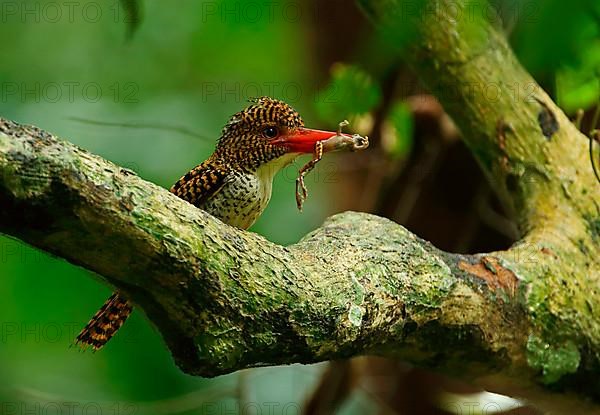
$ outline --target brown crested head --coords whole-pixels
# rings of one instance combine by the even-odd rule
[[[283,146],[272,144],[277,138],[303,127],[304,123],[298,112],[285,102],[268,97],[262,97],[250,100],[251,104],[241,111],[233,115],[224,127],[217,145],[216,153],[231,162],[234,161],[246,167],[257,167],[264,163],[286,154],[289,150]]]
[[[314,152],[315,142],[327,139],[336,134],[336,132],[322,131],[305,128],[304,123],[298,112],[285,102],[268,97],[262,97],[250,100],[251,104],[243,110],[233,115],[223,129],[215,152],[216,156],[227,162],[244,168],[255,169],[264,164],[290,153],[297,154]]]

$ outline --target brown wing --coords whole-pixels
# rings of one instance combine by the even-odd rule
[[[225,169],[208,161],[206,161],[190,171],[176,182],[170,190],[175,195],[201,208],[204,203],[211,198],[221,190],[225,183],[229,172]]]

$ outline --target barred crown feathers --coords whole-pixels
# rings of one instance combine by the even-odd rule
[[[282,101],[266,96],[256,98],[252,98],[248,101],[252,103],[243,110],[233,115],[223,130],[223,135],[229,132],[229,126],[242,122],[248,127],[257,126],[267,123],[274,123],[284,125],[290,128],[296,128],[304,126],[304,123],[298,112],[288,104]]]
[[[255,173],[262,166],[284,155],[288,151],[284,146],[273,146],[263,134],[265,128],[271,126],[277,127],[281,131],[292,130],[305,126],[298,112],[285,102],[268,97],[252,98],[251,104],[243,110],[233,115],[224,127],[214,152],[209,159],[197,166],[183,177],[171,188],[171,192],[197,206],[205,208],[205,203],[219,193],[228,180],[232,180],[232,171],[250,172]]]
[[[224,127],[218,142],[217,147],[228,146],[232,145],[232,139],[247,137],[250,135],[260,135],[262,128],[268,125],[272,125],[292,129],[303,127],[304,123],[299,113],[288,104],[279,100],[264,96],[265,97],[256,98],[251,100],[252,104],[243,110],[233,115]]]

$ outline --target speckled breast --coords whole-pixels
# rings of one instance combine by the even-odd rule
[[[233,171],[228,178],[224,186],[217,194],[202,205],[201,208],[229,225],[244,229],[249,228],[258,218],[267,206],[271,196],[271,182],[265,183],[256,174]]]

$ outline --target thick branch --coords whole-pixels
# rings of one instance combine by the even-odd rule
[[[531,365],[542,369],[547,383],[557,380],[549,366],[568,357],[579,355],[597,370],[600,353],[600,324],[597,317],[600,311],[600,190],[593,175],[587,150],[588,138],[581,134],[518,62],[503,36],[485,18],[491,15],[486,3],[463,0],[426,0],[418,2],[398,0],[358,0],[374,23],[388,33],[396,33],[409,25],[419,33],[405,57],[416,73],[438,98],[463,132],[463,138],[506,206],[520,225],[524,238],[510,250],[520,269],[517,273],[526,285],[524,306],[531,326],[527,355]],[[591,388],[597,396],[600,388],[596,381]],[[562,375],[569,372],[565,367],[557,371]],[[547,347],[547,353],[537,346]]]
[[[591,169],[587,148],[588,138],[581,134],[519,63],[508,45],[504,36],[485,20],[493,8],[487,7],[485,2],[472,2],[468,0],[359,0],[376,25],[393,34],[408,26],[419,32],[404,56],[421,80],[430,88],[462,130],[465,141],[507,207],[519,221],[524,233],[535,228],[552,227],[559,223],[576,232],[580,230],[571,220],[578,222],[584,216],[598,217],[598,188]]]
[[[517,375],[529,380],[536,374],[527,363],[526,345],[532,329],[524,300],[519,264],[512,252],[489,255],[465,256],[443,253],[391,221],[366,214],[350,213],[335,216],[295,245],[286,248],[270,243],[258,235],[234,229],[156,186],[115,165],[33,127],[24,127],[5,120],[0,122],[0,230],[96,272],[131,296],[160,330],[181,369],[189,373],[212,376],[252,366],[301,362],[305,363],[368,354],[392,356],[470,377],[492,373],[503,378]],[[579,354],[574,365],[569,360],[567,370],[578,370]]]
[[[415,50],[414,63],[465,132],[465,138],[486,172],[528,233],[524,240],[508,251],[484,255],[464,256],[441,252],[391,221],[364,214],[348,213],[331,218],[321,227],[290,247],[277,246],[252,233],[236,230],[129,172],[32,127],[22,127],[8,121],[0,121],[0,230],[94,271],[131,296],[158,327],[181,368],[190,373],[210,376],[258,365],[318,361],[370,353],[401,358],[422,365],[458,372],[464,377],[489,374],[531,385],[535,379],[567,382],[589,377],[590,394],[598,390],[597,377],[590,376],[599,368],[600,328],[596,317],[600,309],[599,208],[592,195],[596,188],[585,158],[586,142],[542,91],[536,90],[534,100],[501,98],[492,103],[483,95],[469,93],[471,81],[498,84],[503,91],[515,82],[523,86],[533,82],[516,61],[500,35],[482,21],[478,27],[486,37],[464,37],[465,28],[431,15],[424,20],[422,38]],[[395,8],[397,1],[375,0],[369,6],[374,19]],[[450,100],[440,93],[449,87],[457,91]]]
[[[479,364],[489,367],[510,367],[527,370],[523,349],[528,331],[524,312],[513,296],[518,292],[516,276],[491,256],[484,262],[499,271],[494,277],[478,258],[443,253],[391,221],[365,214],[349,213],[337,216],[293,246],[285,248],[269,242],[255,234],[234,229],[132,173],[39,130],[3,121],[0,125],[0,204],[0,230],[94,271],[131,295],[161,330],[179,365],[187,372],[211,376],[255,365],[318,361],[369,353],[399,356],[423,364],[459,365],[463,371],[471,361],[473,370],[481,371]],[[483,279],[470,275],[465,270],[476,270]],[[499,302],[494,296],[501,293],[505,300]],[[499,291],[495,293],[486,288],[488,284]]]

